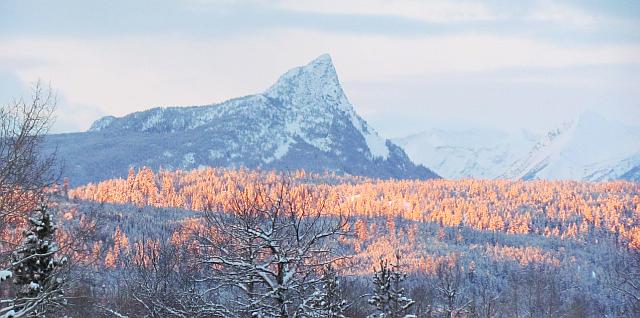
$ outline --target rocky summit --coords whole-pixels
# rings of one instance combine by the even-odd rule
[[[108,116],[95,121],[87,132],[48,136],[46,148],[57,149],[58,156],[64,163],[66,175],[73,185],[126,176],[129,167],[148,166],[155,169],[192,169],[204,166],[273,169],[286,171],[300,169],[315,172],[325,171],[378,178],[406,178],[417,179],[438,178],[436,174],[424,166],[414,164],[400,147],[381,136],[358,115],[344,93],[331,59],[329,55],[322,55],[306,65],[292,69],[280,77],[278,81],[263,93],[232,99],[222,103],[202,106],[155,108],[119,117]]]

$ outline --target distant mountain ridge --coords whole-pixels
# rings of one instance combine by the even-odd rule
[[[394,140],[398,144],[403,147],[412,160],[423,163],[428,163],[429,167],[445,178],[473,178],[492,179],[497,178],[504,173],[505,167],[510,165],[535,144],[537,136],[528,133],[523,131],[517,134],[508,134],[499,130],[481,129],[455,130],[431,129],[417,134]]]
[[[456,131],[432,130],[395,140],[415,162],[428,165],[445,178],[468,178],[515,179],[530,180],[534,179],[561,180],[602,181],[621,179],[640,181],[640,128],[630,127],[607,119],[593,112],[584,112],[574,120],[563,124],[543,135],[538,135],[522,131],[515,133],[507,133],[499,131],[477,130]]]
[[[207,166],[240,167],[286,170],[301,169],[318,172],[329,171],[380,178],[437,178],[436,174],[423,166],[414,164],[400,147],[382,137],[356,113],[343,91],[329,54],[323,55],[304,66],[295,68],[282,75],[278,81],[263,93],[232,99],[222,103],[204,106],[156,108],[130,114],[119,118],[108,116],[94,122],[88,132],[47,136],[48,148],[58,147],[58,156],[65,161],[67,174],[74,184],[78,184],[125,176],[129,166],[149,166],[156,169],[189,169]]]
[[[566,123],[557,129],[546,134],[531,150],[524,158],[514,164],[512,170],[503,175],[508,178],[533,179],[564,179],[594,181],[602,181],[620,179],[625,179],[624,174],[636,166],[640,166],[640,130],[631,128],[616,122],[608,120],[592,112],[585,112],[573,121]]]

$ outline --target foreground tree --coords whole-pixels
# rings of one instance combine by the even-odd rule
[[[5,318],[34,317],[45,317],[47,313],[53,312],[64,305],[63,292],[64,280],[59,270],[66,264],[66,258],[57,257],[59,250],[55,240],[56,227],[46,205],[41,205],[35,212],[33,217],[29,219],[30,227],[23,232],[24,239],[22,244],[12,254],[11,270],[7,272],[12,276],[16,291],[15,298],[5,301],[6,306],[0,309],[0,317]]]
[[[342,235],[346,222],[344,218],[327,213],[325,204],[328,193],[307,185],[295,184],[288,176],[273,180],[238,188],[230,203],[216,208],[212,207],[206,215],[207,231],[200,236],[201,248],[201,262],[205,265],[207,274],[202,281],[211,283],[220,294],[228,295],[228,310],[240,316],[261,317],[295,317],[303,315],[305,307],[301,304],[307,303],[321,280],[317,273],[340,258],[330,251],[337,244],[336,237]]]
[[[610,273],[609,284],[621,300],[619,308],[624,314],[629,314],[632,316],[636,316],[640,315],[640,250],[623,248],[621,251],[615,251],[615,260],[613,273]]]
[[[134,302],[125,308],[116,308],[118,312],[134,317],[138,316],[151,317],[190,317],[194,318],[205,317],[226,317],[230,314],[222,307],[214,302],[208,302],[202,292],[197,289],[191,276],[192,271],[188,253],[184,248],[180,248],[172,244],[166,239],[149,240],[142,238],[144,240],[134,243],[134,256],[126,261],[129,265],[123,278],[126,286],[125,295]],[[112,309],[111,313],[117,312]]]
[[[46,189],[56,181],[55,174],[51,173],[55,158],[52,154],[46,155],[42,153],[42,142],[50,127],[56,102],[51,90],[45,88],[39,81],[34,87],[31,99],[27,101],[20,99],[1,106],[0,111],[0,235],[7,227],[11,227],[11,222],[14,218],[19,217],[34,208],[39,199],[43,196]]]
[[[306,304],[304,304],[303,315],[301,316],[308,318],[346,318],[345,314],[344,314],[348,307],[348,303],[343,297],[340,282],[333,266],[329,263],[324,270],[323,275],[320,279],[320,287],[315,291]]]
[[[376,315],[371,315],[370,318],[410,318],[416,316],[408,313],[409,309],[413,306],[415,302],[406,296],[405,290],[402,286],[402,282],[406,279],[406,274],[400,270],[400,256],[396,253],[396,262],[390,265],[387,260],[380,260],[380,265],[379,269],[375,269],[374,278],[374,295],[369,299],[369,303],[376,308],[379,313]]]
[[[51,218],[46,210],[27,222],[28,212],[32,210],[45,198],[47,189],[56,182],[56,175],[52,169],[55,163],[55,154],[43,154],[42,149],[43,139],[50,127],[56,103],[55,98],[50,89],[38,82],[34,85],[31,98],[15,100],[0,107],[0,281],[5,281],[12,277],[18,285],[29,279],[20,271],[29,269],[19,267],[34,261],[45,262],[48,255],[41,255],[45,242],[51,241],[47,237],[55,232]],[[50,269],[40,268],[34,274],[33,280],[18,288],[17,294],[4,287],[0,293],[0,317],[22,317],[43,311],[41,305],[52,298],[46,295],[53,295],[55,282],[47,279],[57,265],[54,261],[51,265],[47,262],[40,266],[50,266]],[[24,232],[30,235],[25,238],[24,245],[16,250],[18,234],[29,222],[32,228]],[[34,225],[35,221],[51,225],[51,229]],[[45,248],[57,249],[55,244]],[[39,284],[41,279],[46,285]],[[33,252],[33,248],[42,250]],[[30,256],[27,253],[36,253]]]
[[[446,317],[452,318],[468,314],[468,309],[472,302],[471,300],[467,301],[463,296],[465,295],[464,285],[466,275],[463,270],[457,255],[451,255],[444,261],[439,263],[436,268],[435,279],[433,283],[433,287],[441,301],[440,311],[446,313]]]

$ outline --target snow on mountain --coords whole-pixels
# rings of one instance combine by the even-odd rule
[[[621,177],[621,179],[625,179],[626,180],[640,182],[640,165],[638,165],[625,172]]]
[[[343,91],[329,55],[324,54],[305,67],[294,68],[286,73],[269,89],[264,94],[269,97],[282,100],[283,104],[293,108],[295,112],[301,115],[330,110],[329,115],[339,113],[346,114],[353,125],[365,139],[370,155],[386,159],[389,155],[389,150],[384,139],[360,117],[356,113]],[[297,117],[294,122],[290,122],[286,129],[291,135],[306,136],[306,132],[323,125],[329,125],[334,118],[330,116],[318,116],[314,122],[313,117]],[[327,152],[330,146],[311,140],[304,140]],[[318,100],[322,100],[327,104],[328,109],[316,110]]]
[[[609,180],[622,178],[624,174],[640,164],[640,130],[631,128],[617,122],[606,119],[592,112],[585,112],[576,119],[549,133],[532,148],[528,155],[513,166],[504,176],[510,178],[535,179],[563,179],[597,181]]]
[[[500,177],[514,179],[529,179],[548,165],[550,158],[557,156],[570,141],[575,131],[575,126],[571,121],[554,130],[550,131],[546,134],[525,154],[515,162],[510,165],[509,169],[504,172]]]
[[[59,144],[58,155],[74,164],[66,166],[73,183],[81,183],[126,175],[129,165],[171,169],[189,169],[204,166],[246,167],[283,170],[300,169],[321,172],[326,170],[357,175],[385,178],[430,178],[438,176],[424,166],[416,166],[398,146],[382,137],[358,115],[344,93],[329,55],[322,55],[308,64],[288,71],[273,85],[263,93],[237,98],[218,104],[203,106],[156,108],[130,114],[120,118],[110,116],[97,120],[86,133],[51,135],[48,140],[50,145]]]
[[[490,130],[476,130],[457,131],[431,130],[397,140],[413,161],[429,166],[444,178],[496,178],[519,179],[561,179],[595,181],[618,179],[638,180],[640,173],[640,129],[627,127],[621,124],[604,118],[592,112],[585,112],[575,119],[541,136],[526,132],[512,133]]]
[[[503,174],[505,167],[510,166],[522,156],[535,144],[536,136],[524,131],[516,133],[508,133],[496,130],[483,130],[479,129],[465,130],[451,130],[433,129],[400,139],[394,140],[402,146],[413,161],[429,166],[440,175],[446,178],[496,178]]]

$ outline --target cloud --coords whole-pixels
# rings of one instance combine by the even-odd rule
[[[8,69],[24,82],[31,82],[41,78],[52,83],[71,105],[96,108],[85,113],[78,127],[87,128],[90,123],[88,116],[99,113],[120,115],[156,106],[187,105],[201,105],[266,90],[282,73],[292,67],[303,64],[323,53],[331,53],[342,82],[369,81],[390,81],[415,76],[435,78],[446,75],[485,72],[508,68],[559,68],[580,65],[612,65],[640,63],[640,48],[636,45],[601,45],[593,47],[568,47],[530,39],[470,33],[457,35],[403,38],[374,35],[355,35],[305,30],[275,29],[231,38],[192,37],[181,35],[155,36],[129,36],[85,38],[54,37],[42,38],[0,38],[0,68]]]
[[[24,95],[28,92],[27,88],[17,75],[13,72],[9,70],[4,69],[0,66],[0,106],[6,105],[10,103]]]
[[[381,16],[388,15],[420,20],[431,23],[443,23],[477,21],[489,21],[497,18],[493,12],[483,4],[478,2],[458,1],[454,2],[448,1],[394,0],[357,0],[353,1],[333,0],[318,1],[306,0],[282,0],[278,1],[274,1],[275,5],[281,8],[296,11],[332,14],[373,15],[377,15]]]
[[[51,132],[56,133],[60,133],[84,131],[87,130],[89,124],[97,119],[107,114],[94,105],[90,105],[72,104],[67,101],[64,96],[58,95],[58,97],[55,114],[54,113],[55,119],[53,127],[51,128]]]
[[[345,89],[356,106],[361,105],[360,113],[377,129],[390,137],[401,137],[424,129],[437,128],[453,129],[468,128],[492,128],[512,130],[528,129],[542,133],[572,119],[587,108],[611,118],[636,126],[640,119],[640,109],[635,101],[640,100],[640,92],[636,88],[640,83],[637,76],[640,65],[609,66],[608,65],[556,68],[523,68],[432,76],[419,76],[377,82],[367,81],[345,83]]]
[[[562,24],[569,25],[574,27],[592,29],[601,26],[615,24],[619,22],[618,21],[592,11],[590,12],[574,6],[568,5],[565,3],[550,1],[539,1],[524,17],[525,20],[540,22],[545,23]]]
[[[467,0],[463,1],[431,0],[333,0],[248,0],[244,1],[222,0],[183,0],[184,5],[194,11],[229,12],[236,8],[245,10],[250,7],[271,10],[277,9],[291,12],[321,14],[327,15],[361,17],[365,16],[380,17],[393,17],[419,21],[434,25],[447,24],[471,24],[479,22],[500,27],[502,23],[524,22],[529,23],[535,23],[539,25],[552,24],[556,26],[567,26],[575,28],[592,29],[603,27],[630,25],[637,26],[637,22],[629,21],[607,14],[605,10],[587,9],[571,3],[546,0],[529,1],[520,3],[516,2],[494,2]]]

